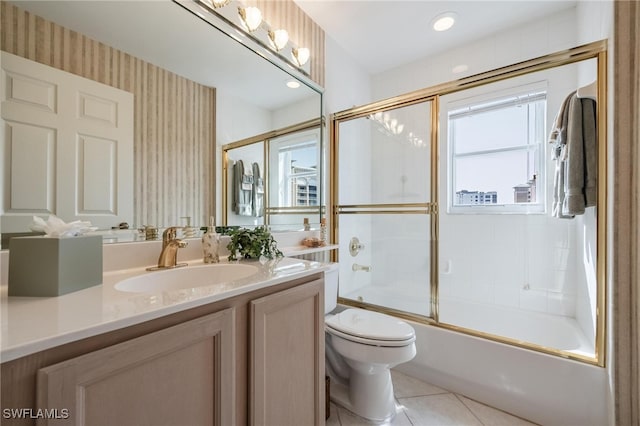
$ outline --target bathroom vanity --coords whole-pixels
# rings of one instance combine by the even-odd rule
[[[118,283],[144,273],[142,268],[105,272],[104,284],[56,298],[10,298],[3,307],[3,341],[1,365],[3,424],[89,424],[93,425],[164,424],[254,424],[307,425],[324,423],[325,398],[324,379],[324,264],[286,258],[271,267],[257,263],[258,272],[249,277],[217,285],[190,287],[186,285],[161,291],[136,293],[117,290]],[[207,267],[196,261],[183,269]],[[27,419],[8,418],[21,416]]]

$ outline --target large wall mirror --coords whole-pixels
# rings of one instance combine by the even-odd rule
[[[33,215],[59,214],[64,221],[84,219],[106,230],[126,221],[132,228],[150,225],[161,227],[190,224],[198,227],[206,225],[210,216],[220,217],[222,185],[221,148],[225,144],[314,120],[321,121],[322,89],[286,63],[257,50],[230,27],[220,23],[212,12],[192,1],[176,2],[167,0],[147,2],[37,1],[2,2],[2,54],[32,61],[132,94],[130,132],[132,143],[120,145],[111,133],[93,138],[76,136],[92,133],[83,128],[70,136],[71,141],[62,141],[64,133],[49,122],[33,122],[25,129],[20,118],[4,115],[12,101],[20,109],[30,103],[41,110],[61,96],[56,90],[38,90],[48,85],[22,72],[19,64],[3,71],[3,135],[2,209],[0,232],[12,233],[27,231]],[[117,115],[127,109],[113,102],[110,94],[97,94],[81,89],[81,115],[99,122],[97,127],[128,120]],[[74,196],[62,197],[71,190],[61,185],[66,178],[77,191]],[[25,140],[35,141],[29,147],[17,144]],[[119,155],[127,150],[130,156],[121,161]],[[58,177],[66,169],[72,177]],[[72,148],[67,151],[61,148],[66,144]]]
[[[332,141],[336,160],[332,195],[340,247],[349,247],[354,236],[368,249],[356,254],[341,248],[338,260],[341,266],[340,295],[344,303],[364,306],[467,333],[599,365],[604,365],[605,333],[606,231],[606,42],[598,42],[338,113],[334,116]],[[360,265],[372,266],[364,274]]]

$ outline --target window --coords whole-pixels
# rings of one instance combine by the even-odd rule
[[[524,213],[545,211],[545,201],[544,180],[545,172],[544,153],[546,105],[546,91],[529,88],[492,98],[485,96],[467,100],[448,111],[448,127],[450,162],[449,203],[451,212]]]
[[[318,164],[319,160],[319,135],[318,130],[312,130],[282,136],[271,140],[269,149],[271,204],[280,207],[315,206],[319,204],[318,184],[319,178]]]

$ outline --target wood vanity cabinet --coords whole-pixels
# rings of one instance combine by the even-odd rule
[[[324,307],[324,288],[322,283],[310,283],[251,301],[250,354],[250,378],[249,401],[250,425],[323,425],[325,420],[325,410],[324,399],[325,388]]]
[[[78,425],[194,425],[235,424],[233,393],[235,375],[233,371],[234,353],[233,341],[234,307],[223,310],[59,363],[38,370],[37,403],[38,408],[59,409],[65,407],[75,416],[74,423]]]
[[[110,425],[292,425],[299,426],[324,424],[324,290],[322,273],[310,276],[177,313],[122,329],[63,345],[1,364],[3,425],[43,424]],[[6,409],[29,409],[36,415],[39,409],[48,409],[57,419],[8,419]]]

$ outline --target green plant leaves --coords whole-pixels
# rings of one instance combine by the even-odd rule
[[[237,260],[238,253],[242,258],[251,259],[259,259],[261,255],[269,259],[283,257],[282,253],[277,247],[277,243],[266,226],[260,226],[253,229],[243,228],[230,230],[229,234],[231,238],[227,248],[230,252],[229,259],[231,261]]]

